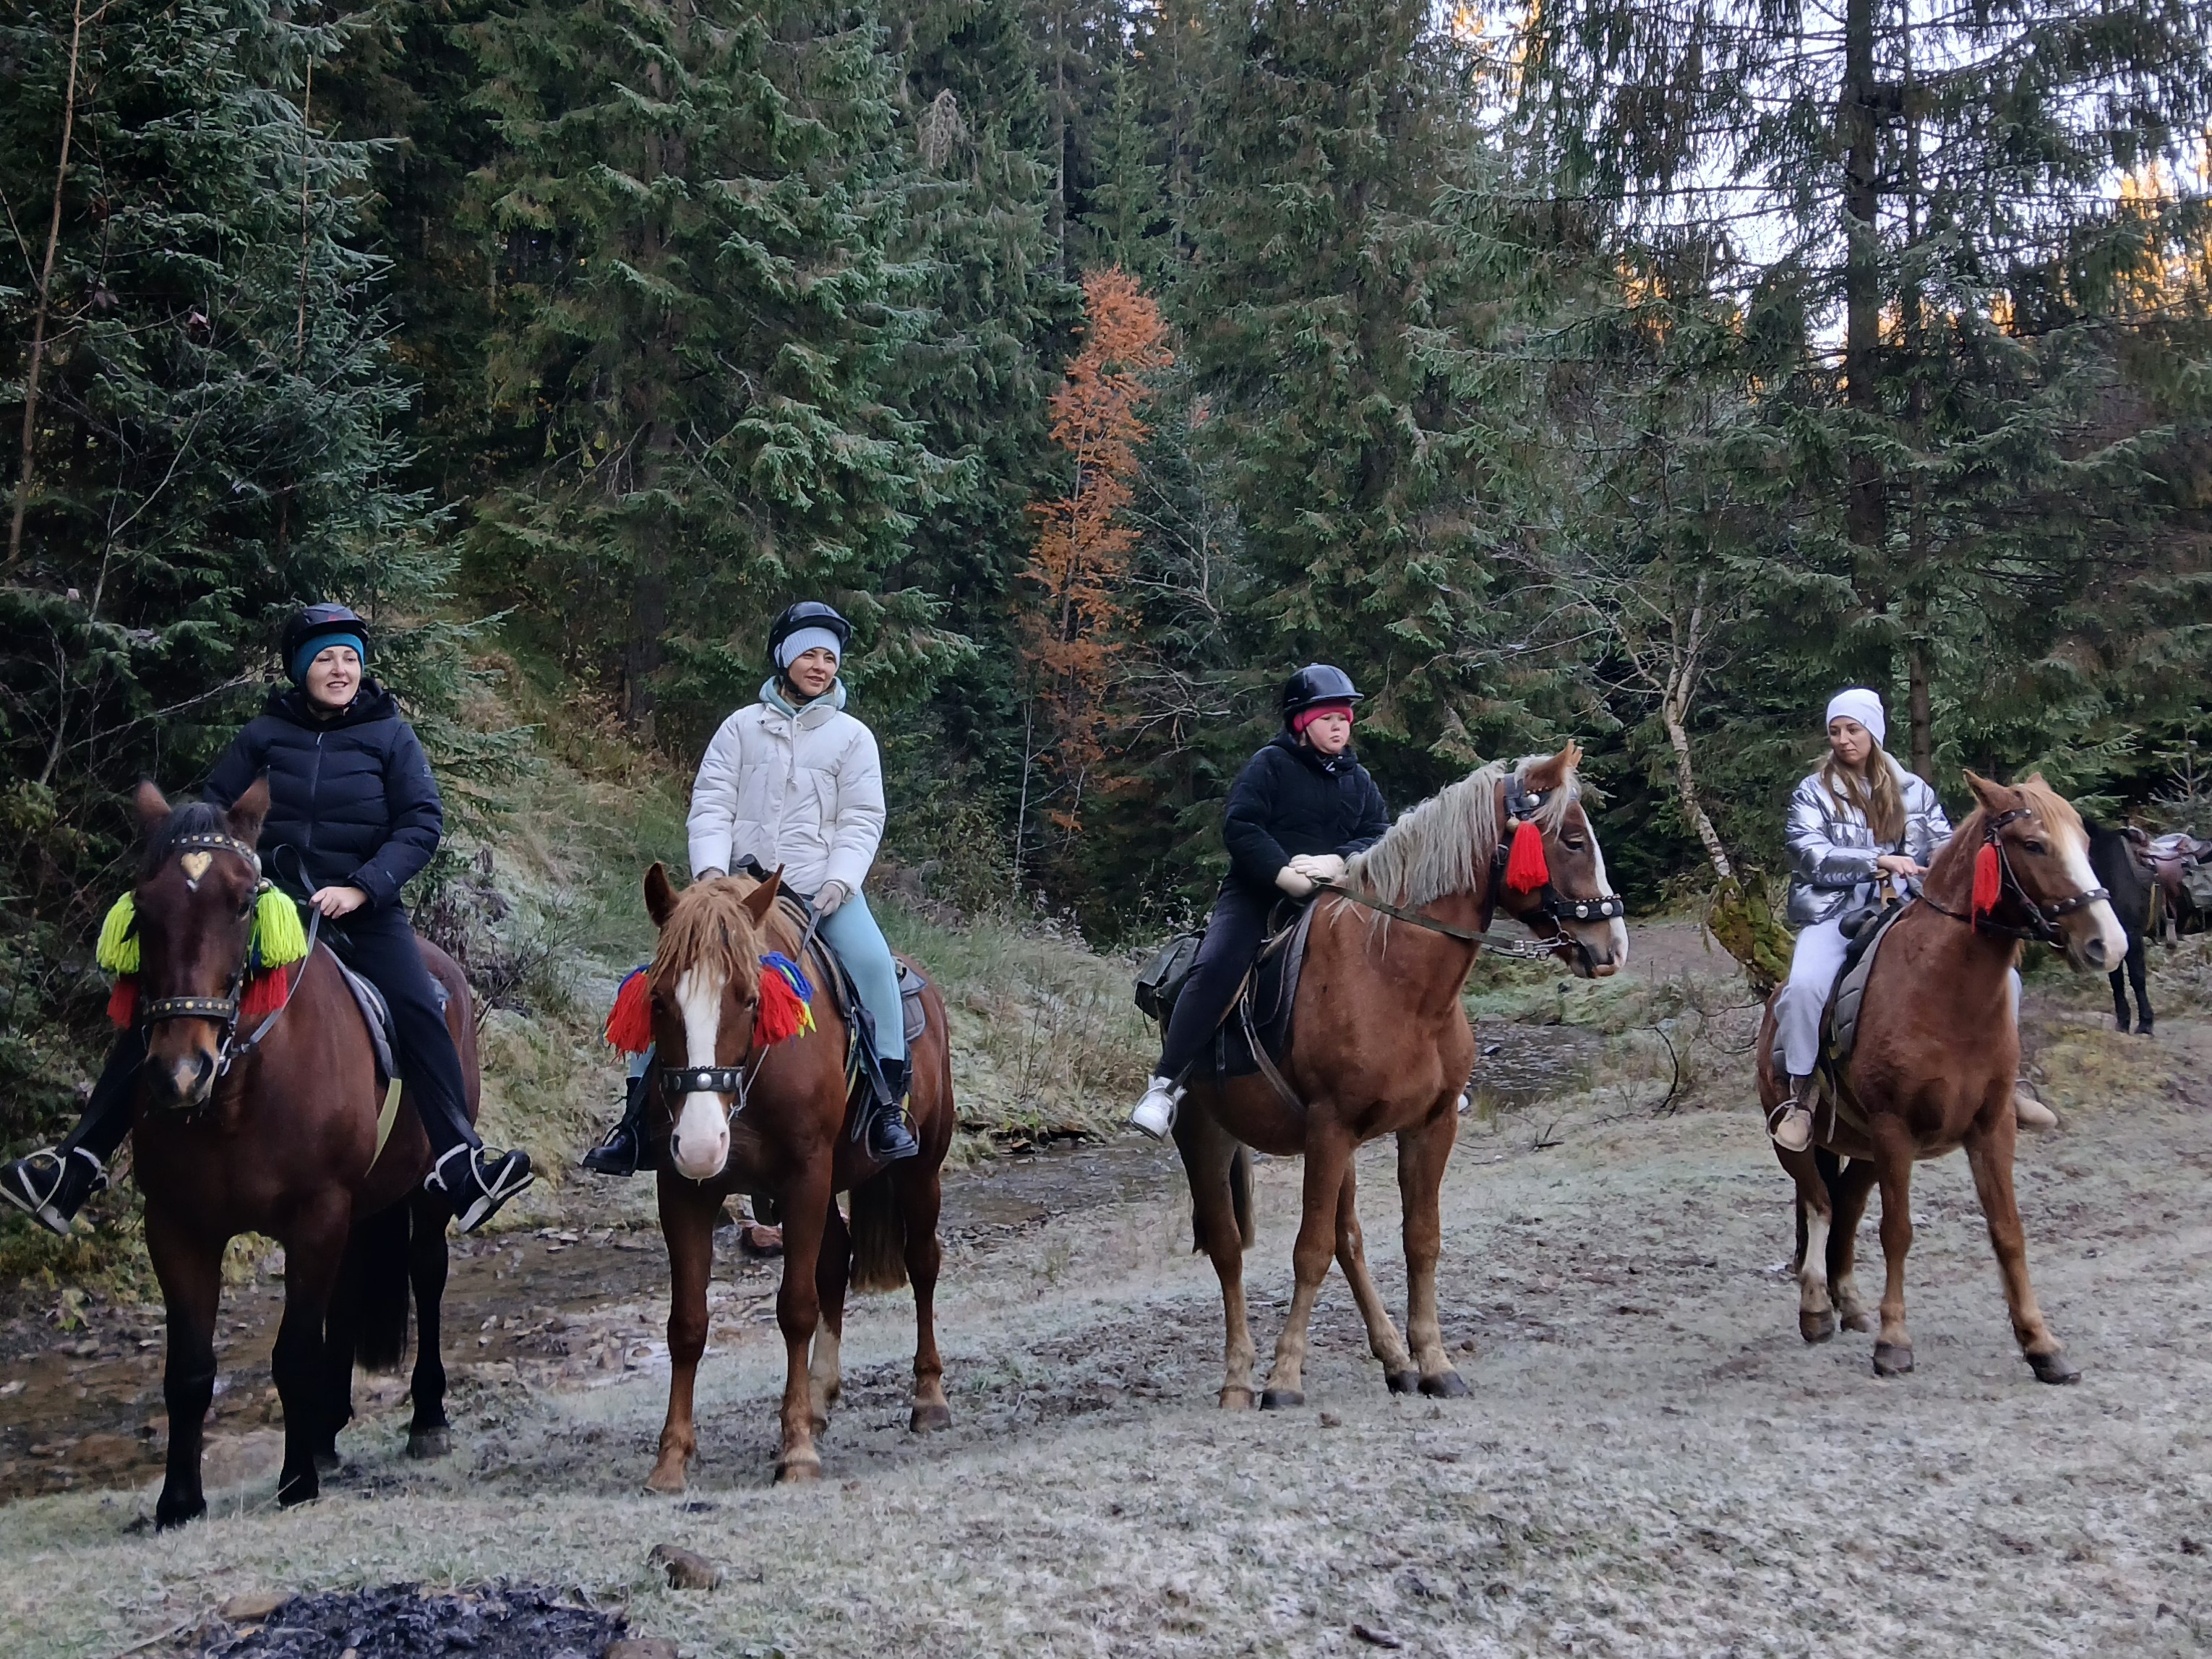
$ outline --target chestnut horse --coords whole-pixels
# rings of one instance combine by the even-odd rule
[[[887,1168],[873,1162],[848,1120],[847,1027],[823,989],[828,969],[814,946],[803,967],[816,988],[813,1030],[764,1048],[753,1043],[763,953],[799,954],[801,932],[777,899],[779,878],[714,878],[676,893],[658,863],[645,876],[644,900],[660,935],[649,974],[653,1033],[660,1063],[652,1073],[648,1127],[672,1275],[670,1399],[649,1491],[681,1493],[696,1449],[693,1390],[709,1326],[707,1297],[715,1226],[728,1196],[740,1193],[771,1198],[781,1212],[784,1252],[776,1313],[788,1354],[775,1478],[788,1483],[820,1478],[822,1464],[814,1442],[842,1389],[839,1349],[846,1291],[914,1287],[917,1328],[911,1428],[920,1433],[951,1424],[933,1326],[933,1296],[942,1255],[937,1235],[941,1166],[956,1127],[945,1010],[933,986],[923,991],[927,1024],[911,1052],[911,1122],[922,1151]],[[852,1194],[849,1228],[836,1201],[841,1191]]]
[[[438,1352],[438,1304],[445,1283],[447,1203],[421,1193],[432,1152],[415,1112],[400,1109],[380,1153],[377,1143],[382,1094],[368,1030],[327,947],[297,965],[289,1003],[256,1042],[238,1024],[235,1003],[262,872],[255,848],[269,804],[265,781],[254,784],[228,812],[202,803],[172,810],[152,783],[142,784],[136,800],[148,842],[134,892],[140,959],[138,1007],[149,1051],[136,1102],[134,1175],[144,1197],[144,1238],[166,1301],[167,1341],[163,1386],[171,1432],[156,1527],[174,1527],[205,1513],[200,1468],[203,1429],[217,1371],[214,1340],[226,1245],[249,1231],[275,1239],[285,1250],[285,1304],[271,1364],[286,1429],[277,1500],[289,1505],[318,1495],[318,1463],[335,1464],[335,1436],[349,1418],[352,1362],[395,1367],[405,1340],[407,1279],[412,1279],[419,1328],[410,1453],[427,1456],[446,1449],[445,1378]],[[471,1119],[479,1098],[475,1032],[470,991],[452,959],[424,943],[425,963],[451,994],[447,1018],[461,1058]]]
[[[1909,1188],[1913,1164],[1964,1146],[2001,1272],[2014,1334],[2038,1379],[2070,1383],[2078,1376],[2038,1307],[2030,1283],[2012,1176],[2019,1040],[2007,979],[2025,937],[2059,945],[2076,970],[2106,972],[2125,957],[2128,940],[2089,863],[2089,840],[2076,810],[2036,776],[2013,788],[1967,772],[1978,807],[1933,860],[1921,890],[1883,939],[1864,992],[1846,1077],[1849,1098],[1837,1112],[1815,1111],[1816,1146],[1776,1153],[1796,1185],[1801,1334],[1808,1343],[1832,1337],[1839,1311],[1847,1328],[1863,1332],[1869,1322],[1853,1280],[1855,1237],[1871,1190],[1879,1184],[1887,1276],[1873,1364],[1882,1376],[1911,1371],[1914,1355],[1905,1318],[1905,1262],[1912,1238]],[[1790,1091],[1772,1064],[1775,1014],[1771,999],[1759,1038],[1758,1080],[1761,1103],[1771,1114]],[[1977,860],[1984,871],[1979,897],[1994,903],[1977,908]]]
[[[1390,1390],[1458,1398],[1469,1391],[1446,1357],[1437,1306],[1436,1273],[1441,1240],[1440,1191],[1475,1052],[1461,995],[1484,931],[1500,911],[1552,939],[1578,975],[1608,976],[1626,963],[1627,937],[1577,783],[1577,746],[1553,755],[1486,766],[1408,811],[1372,848],[1352,860],[1337,891],[1319,897],[1279,1070],[1303,1105],[1293,1106],[1262,1076],[1193,1079],[1173,1126],[1193,1194],[1194,1247],[1209,1254],[1221,1284],[1226,1326],[1226,1375],[1218,1399],[1224,1408],[1249,1408],[1255,1352],[1245,1314],[1242,1255],[1251,1242],[1249,1148],[1305,1158],[1303,1217],[1294,1250],[1295,1290],[1260,1406],[1301,1406],[1309,1317],[1333,1257],[1345,1271]],[[1385,1134],[1396,1135],[1408,1295],[1407,1332],[1401,1337],[1368,1272],[1355,1202],[1354,1155],[1360,1146]],[[1547,884],[1517,890],[1504,878],[1509,836],[1522,821],[1540,842]]]

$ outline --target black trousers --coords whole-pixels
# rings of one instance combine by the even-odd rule
[[[438,1005],[436,990],[403,911],[395,906],[372,910],[365,908],[336,922],[325,921],[319,935],[345,963],[376,986],[392,1008],[398,1064],[435,1155],[456,1146],[481,1145],[466,1114],[465,1085],[458,1054]],[[130,1129],[136,1082],[147,1053],[143,1028],[135,1027],[119,1035],[78,1124],[62,1145],[84,1147],[105,1161],[118,1148]]]
[[[1170,1018],[1157,1074],[1177,1081],[1201,1059],[1265,937],[1266,922],[1277,896],[1259,894],[1232,878],[1220,890],[1190,976],[1178,999]]]

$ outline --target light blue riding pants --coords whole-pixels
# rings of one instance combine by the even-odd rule
[[[1840,971],[1847,946],[1838,919],[1806,927],[1796,937],[1788,980],[1776,1004],[1777,1022],[1783,1037],[1786,1070],[1792,1078],[1808,1076],[1816,1069],[1820,1056],[1820,1024],[1823,1011]],[[2014,969],[2008,975],[2013,1017],[2017,1023],[2021,990],[2019,975]]]
[[[874,1024],[876,1054],[880,1060],[904,1060],[907,1051],[896,965],[890,948],[861,892],[854,891],[820,926],[819,933],[844,963]]]

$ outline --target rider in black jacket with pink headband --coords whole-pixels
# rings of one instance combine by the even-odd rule
[[[1283,730],[1247,763],[1230,791],[1223,832],[1231,860],[1191,975],[1174,1007],[1158,1066],[1128,1121],[1156,1138],[1168,1133],[1188,1072],[1198,1061],[1257,953],[1269,911],[1281,896],[1305,899],[1319,883],[1341,877],[1346,859],[1372,845],[1389,826],[1381,792],[1350,750],[1353,704],[1362,699],[1347,674],[1332,665],[1313,665],[1297,671],[1282,691]]]
[[[292,684],[272,691],[264,709],[233,741],[207,781],[207,799],[226,809],[265,774],[270,799],[258,844],[270,878],[322,914],[320,937],[343,961],[380,989],[392,1012],[398,1062],[437,1159],[425,1186],[448,1197],[464,1231],[474,1231],[532,1179],[526,1153],[487,1150],[467,1119],[463,1072],[433,983],[398,899],[401,888],[428,864],[442,837],[442,804],[424,751],[390,693],[365,671],[370,642],[368,623],[343,605],[308,605],[286,628],[282,654]],[[106,1182],[105,1164],[128,1133],[145,1046],[142,1027],[120,1034],[77,1127],[59,1144],[0,1168],[0,1195],[52,1231],[66,1235],[76,1210]]]

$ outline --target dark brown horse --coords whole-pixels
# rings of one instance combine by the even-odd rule
[[[1295,1291],[1261,1404],[1268,1409],[1301,1405],[1309,1316],[1333,1258],[1345,1271],[1390,1389],[1454,1398],[1468,1391],[1445,1354],[1437,1303],[1441,1182],[1456,1133],[1458,1097],[1469,1079],[1475,1044],[1460,997],[1482,933],[1496,914],[1510,915],[1551,938],[1577,974],[1607,976],[1626,964],[1628,941],[1576,782],[1577,746],[1554,755],[1487,766],[1412,810],[1349,867],[1340,886],[1455,930],[1440,933],[1334,894],[1319,897],[1280,1070],[1304,1107],[1291,1105],[1263,1076],[1193,1081],[1173,1127],[1193,1193],[1195,1246],[1209,1254],[1222,1285],[1227,1337],[1223,1407],[1250,1407],[1255,1352],[1245,1316],[1242,1255],[1251,1242],[1249,1148],[1304,1158],[1304,1215],[1294,1249]],[[1355,1202],[1354,1153],[1383,1134],[1396,1135],[1408,1291],[1407,1326],[1401,1338],[1368,1272]],[[1510,819],[1518,815],[1540,836],[1550,881],[1540,888],[1514,891],[1502,878]]]
[[[349,1417],[352,1361],[394,1366],[404,1342],[407,1279],[412,1278],[420,1330],[410,1452],[431,1455],[446,1449],[445,1378],[438,1353],[438,1304],[445,1281],[447,1205],[419,1192],[431,1162],[428,1141],[404,1097],[380,1154],[376,1146],[382,1097],[368,1030],[327,948],[317,948],[299,967],[289,1004],[257,1044],[221,1006],[235,1001],[261,874],[255,848],[269,801],[265,783],[255,783],[227,813],[204,804],[172,810],[150,782],[137,796],[149,843],[134,892],[140,957],[138,1006],[149,1050],[137,1101],[134,1174],[143,1194],[146,1243],[164,1295],[168,1336],[163,1383],[171,1435],[155,1522],[165,1528],[203,1515],[202,1432],[217,1371],[214,1338],[225,1248],[233,1237],[258,1232],[284,1247],[286,1297],[271,1364],[286,1425],[278,1500],[289,1505],[318,1495],[318,1463],[335,1461],[335,1436]],[[478,1105],[475,1035],[470,992],[451,958],[424,944],[425,962],[451,993],[447,1018],[462,1061],[471,1119]]]
[[[1810,1343],[1832,1337],[1839,1312],[1848,1328],[1864,1331],[1869,1321],[1853,1280],[1855,1236],[1872,1189],[1881,1188],[1881,1236],[1887,1267],[1873,1367],[1884,1376],[1911,1370],[1914,1358],[1905,1317],[1905,1261],[1912,1237],[1909,1188],[1913,1163],[1965,1147],[2000,1268],[2014,1334],[2038,1379],[2066,1383],[2077,1376],[2037,1305],[2030,1283],[2012,1176],[2019,1042],[2007,979],[2025,936],[2057,944],[2077,970],[2106,972],[2124,958],[2128,941],[2090,866],[2088,839],[2076,811],[2036,776],[2014,788],[1966,774],[1978,807],[1932,861],[1920,900],[1909,905],[1881,944],[1863,999],[1847,1079],[1850,1100],[1834,1115],[1816,1111],[1816,1146],[1777,1155],[1797,1186],[1801,1334]],[[1774,1011],[1770,1000],[1759,1042],[1758,1078],[1761,1104],[1771,1113],[1790,1088],[1773,1066]],[[1985,846],[1993,849],[1999,881],[1994,908],[1978,914],[1974,902],[1976,860]]]
[[[941,1165],[956,1127],[945,1010],[933,987],[923,992],[928,1027],[911,1050],[911,1123],[921,1152],[886,1168],[872,1161],[848,1119],[847,1029],[826,993],[816,990],[813,1030],[763,1048],[753,1042],[764,953],[799,954],[800,931],[776,901],[778,880],[716,878],[676,893],[658,863],[644,878],[646,906],[661,933],[649,974],[653,1039],[662,1062],[653,1073],[647,1122],[659,1179],[659,1211],[672,1267],[671,1398],[649,1490],[681,1493],[696,1447],[693,1390],[709,1326],[707,1297],[715,1224],[732,1193],[771,1198],[781,1213],[785,1256],[776,1314],[788,1351],[776,1477],[784,1482],[818,1479],[822,1462],[814,1442],[842,1389],[839,1347],[846,1291],[914,1286],[917,1328],[911,1428],[921,1432],[950,1424],[934,1333],[933,1296],[942,1255],[937,1236]],[[818,988],[829,977],[816,946],[802,966]],[[849,1227],[836,1200],[851,1193]]]

